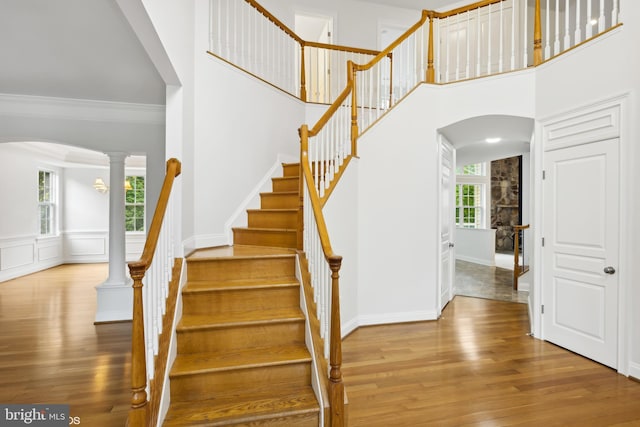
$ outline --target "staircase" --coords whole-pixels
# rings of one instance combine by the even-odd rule
[[[170,373],[171,403],[164,426],[319,426],[319,406],[311,386],[311,357],[305,344],[305,318],[300,308],[300,286],[295,275],[295,251],[299,177],[297,164],[285,164],[284,177],[273,179],[273,192],[261,194],[261,209],[248,211],[248,228],[234,228],[234,246],[199,250],[188,257],[188,281],[183,291],[183,315],[177,330],[177,356]]]

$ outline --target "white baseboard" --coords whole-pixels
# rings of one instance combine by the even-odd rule
[[[64,264],[61,259],[57,259],[46,262],[42,262],[20,267],[15,268],[8,270],[0,272],[0,282],[6,281],[27,275],[35,273],[51,268]]]
[[[638,380],[640,380],[640,363],[633,362],[629,362],[629,376],[634,378]]]
[[[478,258],[470,257],[462,255],[456,254],[456,259],[477,264],[493,267],[495,266],[495,261],[493,260],[489,260]]]
[[[381,325],[399,323],[423,321],[437,320],[438,316],[436,311],[417,311],[413,312],[388,313],[377,315],[367,315],[359,316],[342,324],[341,328],[342,335],[343,337],[354,331],[359,327],[364,326]]]

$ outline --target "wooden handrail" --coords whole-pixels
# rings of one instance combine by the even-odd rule
[[[132,375],[131,386],[132,390],[131,409],[129,415],[129,426],[136,427],[145,427],[148,423],[148,403],[146,390],[147,380],[145,346],[144,315],[142,289],[143,285],[142,281],[146,272],[152,263],[174,180],[181,172],[181,164],[177,159],[173,158],[167,161],[165,178],[161,190],[142,254],[139,260],[128,264],[130,273],[133,280],[133,308],[132,331]]]
[[[342,364],[340,307],[339,288],[339,271],[341,267],[342,257],[334,253],[331,245],[319,197],[313,184],[313,178],[308,159],[308,143],[309,133],[307,125],[302,125],[300,129],[301,145],[301,169],[303,173],[302,179],[306,182],[313,212],[316,220],[316,224],[321,246],[325,259],[329,264],[331,271],[331,310],[330,333],[330,358],[329,362],[330,368],[329,379],[330,423],[331,427],[341,427],[345,425],[344,399],[344,384],[342,380],[341,364]]]
[[[399,45],[410,36],[421,26],[425,23],[430,11],[424,10],[422,12],[421,19],[415,24],[407,30],[396,40],[383,50],[370,61],[366,64],[360,65],[355,65],[356,71],[363,71],[369,69],[386,57]]]
[[[519,231],[524,230],[529,228],[531,226],[528,224],[526,225],[517,225],[513,226],[514,232],[514,274],[513,289],[516,290],[518,289],[518,279],[520,275],[524,274],[524,258],[523,261],[523,268],[522,272],[520,271],[519,260]]]
[[[304,44],[304,40],[301,38],[292,30],[273,15],[255,0],[244,0],[249,4],[278,27],[292,38],[302,45]]]
[[[331,44],[316,42],[308,41],[304,41],[304,46],[313,47],[330,50],[343,51],[345,52],[362,54],[374,56],[380,54],[380,51],[340,45]]]

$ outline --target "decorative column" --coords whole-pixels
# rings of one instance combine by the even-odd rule
[[[133,293],[131,285],[131,280],[126,274],[125,195],[124,185],[125,175],[124,162],[129,153],[119,152],[105,153],[109,156],[110,164],[109,209],[109,275],[106,281],[97,287],[97,302],[96,323],[126,320],[132,319],[132,309]]]

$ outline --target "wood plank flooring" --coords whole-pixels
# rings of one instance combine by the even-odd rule
[[[401,324],[360,328],[343,341],[343,375],[349,399],[349,426],[640,426],[640,384],[622,376],[610,369],[553,345],[527,336],[527,306],[523,304],[457,296],[445,309],[439,321]]]
[[[70,404],[70,416],[80,417],[81,425],[102,427],[124,426],[130,405],[130,373],[131,323],[121,323],[94,325],[96,294],[94,287],[106,279],[108,272],[106,264],[81,264],[61,266],[0,284],[0,403],[49,403]]]
[[[360,328],[344,340],[344,378],[349,398],[349,426],[640,426],[640,384],[617,374],[610,369],[555,346],[526,336],[528,326],[526,305],[458,296],[448,305],[439,321],[402,324]],[[0,403],[70,403],[72,415],[81,417],[81,425],[102,427],[124,426],[129,405],[130,323],[93,325],[95,306],[95,286],[107,277],[107,265],[68,265],[0,284]]]

